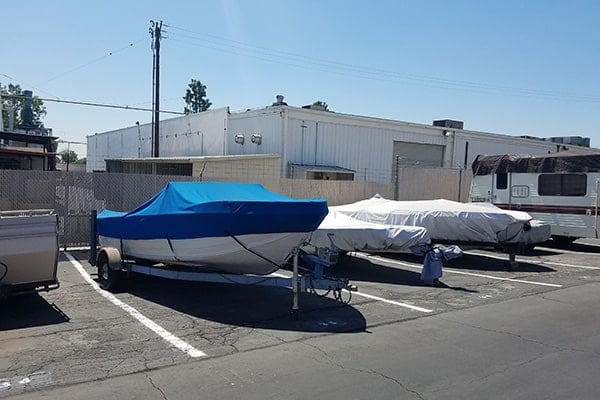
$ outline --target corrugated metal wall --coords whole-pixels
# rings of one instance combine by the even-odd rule
[[[160,155],[164,157],[215,155],[224,155],[226,150],[225,143],[228,119],[228,108],[213,110],[160,121],[160,143],[159,147]],[[152,157],[152,128],[150,123],[142,125],[124,128],[119,130],[95,134],[87,137],[87,172],[106,170],[104,159]]]
[[[229,117],[229,129],[227,141],[228,145],[228,155],[234,155],[257,154],[281,154],[283,148],[282,135],[284,115],[280,108],[270,108],[262,110],[257,110],[244,113],[232,114]],[[242,135],[244,138],[244,145],[235,143],[234,139],[236,135]],[[252,143],[252,135],[261,135],[261,144]]]
[[[283,161],[293,163],[338,166],[356,171],[356,179],[389,183],[393,180],[394,141],[412,142],[425,145],[444,146],[445,137],[438,130],[419,127],[408,130],[406,126],[392,121],[374,120],[323,112],[293,109],[289,113],[285,143],[286,153]]]
[[[393,144],[402,142],[406,148],[413,144],[411,156],[426,165],[443,153],[441,165],[448,168],[469,168],[477,154],[523,153],[542,154],[556,150],[556,144],[551,142],[417,124],[284,106],[277,106],[230,114],[226,108],[161,121],[161,156],[241,155],[256,154],[280,154],[282,161],[280,173],[285,174],[289,163],[337,166],[357,171],[354,179],[384,183],[391,183],[394,178],[395,155],[399,150]],[[139,127],[132,127],[88,137],[88,171],[104,169],[104,158],[151,156],[151,127],[147,124]],[[260,135],[262,143],[252,143],[252,135]],[[244,144],[234,142],[236,135],[244,136]],[[589,151],[589,149],[568,146],[573,150]]]

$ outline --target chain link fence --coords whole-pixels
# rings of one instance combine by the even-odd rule
[[[229,175],[205,177],[116,173],[96,173],[47,171],[0,170],[0,210],[54,209],[59,218],[59,240],[61,248],[84,246],[89,246],[91,229],[90,217],[92,210],[130,211],[158,193],[169,181],[199,181],[204,180],[250,182],[262,183],[269,190],[296,198],[318,197],[327,199],[329,205],[347,204],[379,194],[386,198],[400,200],[411,200],[445,198],[451,200],[466,201],[471,178],[463,171],[434,168],[406,168],[397,170],[397,176],[391,184],[363,181],[347,181],[273,178],[253,179],[247,176],[236,178]]]
[[[106,208],[117,211],[127,211],[136,207],[158,192],[170,181],[194,181],[194,177],[149,175],[62,172],[52,171],[34,171],[0,170],[0,210],[54,209],[59,218],[59,240],[61,247],[89,246],[90,237],[90,216],[92,210],[102,210]]]

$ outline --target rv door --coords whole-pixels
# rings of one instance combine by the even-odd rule
[[[507,173],[497,173],[493,175],[491,191],[490,196],[490,202],[494,204],[499,204],[506,205],[510,206],[509,174]]]

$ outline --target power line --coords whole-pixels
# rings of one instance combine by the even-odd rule
[[[43,98],[35,97],[45,102],[52,102],[79,105],[101,107],[107,108],[122,109],[136,111],[141,111],[156,112],[155,108],[146,108],[136,107],[125,105],[119,105],[100,103],[95,103],[79,101],[57,99],[55,98]],[[185,115],[185,113],[181,112],[172,111],[164,110],[159,111],[166,114]],[[8,97],[18,99],[22,99],[26,98],[22,95],[2,95],[2,97]]]
[[[488,84],[484,83],[460,80],[454,80],[422,75],[409,74],[328,60],[257,46],[213,35],[195,32],[190,30],[174,26],[170,26],[173,30],[184,32],[175,34],[171,39],[176,42],[207,48],[214,50],[275,63],[340,75],[349,75],[361,78],[387,82],[394,82],[405,81],[411,83],[444,89],[455,89],[473,91],[483,93],[513,96],[525,96],[540,97],[587,102],[600,102],[600,95],[587,94],[541,90]],[[177,38],[177,37],[191,40],[191,43]]]
[[[28,84],[21,80],[2,73],[0,73],[0,75],[5,77],[15,82],[19,82],[23,83],[23,86],[28,86],[26,87],[34,89],[37,91],[48,94],[49,95],[55,97],[54,94],[51,93],[42,89],[36,87],[36,86]]]
[[[129,44],[118,49],[107,53],[90,61],[80,65],[54,76],[43,82],[41,82],[45,84],[52,81],[71,73],[79,70],[96,63],[104,59],[131,48],[136,44],[145,39],[146,38],[142,38],[130,43]]]

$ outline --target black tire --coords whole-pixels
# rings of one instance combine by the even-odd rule
[[[121,271],[110,268],[108,256],[103,251],[98,258],[97,263],[97,268],[98,282],[100,287],[105,290],[110,291],[114,291],[118,287],[122,280],[123,273]]]

